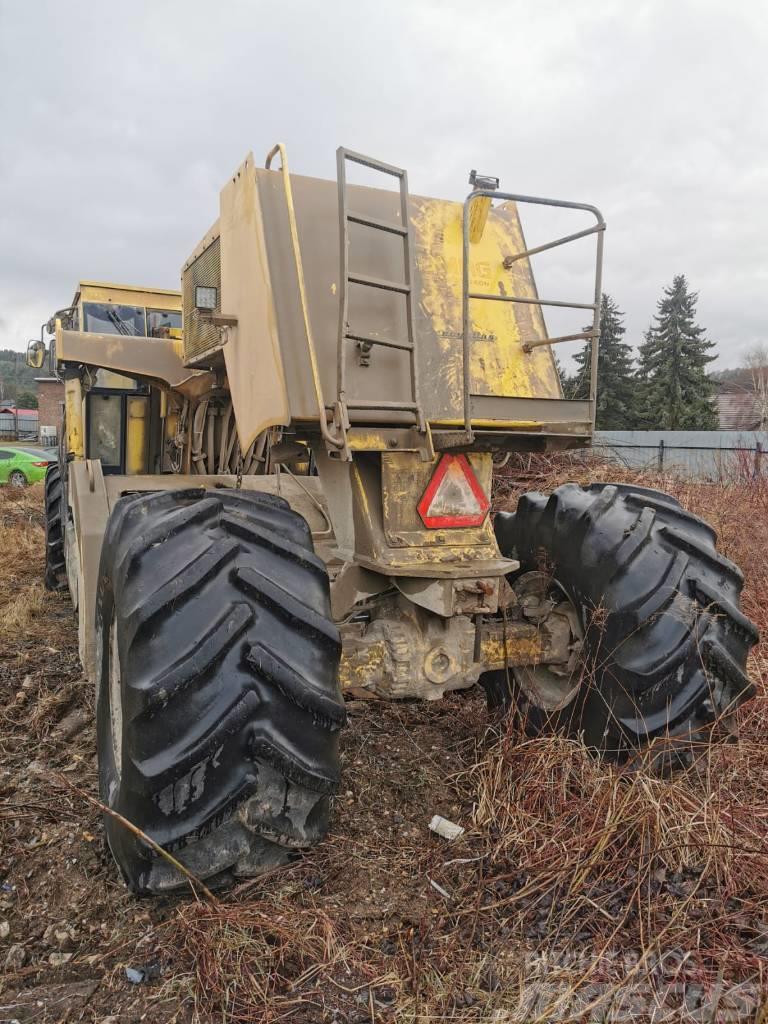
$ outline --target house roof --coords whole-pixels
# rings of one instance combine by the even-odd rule
[[[33,416],[38,414],[38,409],[33,409],[18,408],[11,405],[0,405],[0,413],[24,416]]]
[[[725,391],[717,394],[716,399],[719,418],[719,426],[721,430],[753,430],[764,429],[766,425],[761,415],[761,405],[756,394],[742,391]]]
[[[716,401],[719,417],[719,429],[724,430],[754,430],[765,429],[768,425],[768,416],[766,412],[766,382],[768,382],[768,367],[743,367],[730,372],[727,379],[716,382]]]

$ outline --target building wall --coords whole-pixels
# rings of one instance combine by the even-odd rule
[[[64,384],[54,378],[36,378],[37,388],[39,423],[41,427],[46,426],[54,426],[56,430],[56,436],[60,439],[63,419]]]

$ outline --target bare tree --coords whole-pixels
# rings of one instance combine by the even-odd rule
[[[744,364],[749,371],[753,391],[757,403],[760,420],[759,427],[764,428],[768,423],[768,345],[761,341],[750,348],[745,355]]]

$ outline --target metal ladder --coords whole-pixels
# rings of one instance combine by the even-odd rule
[[[413,269],[409,219],[407,174],[405,170],[340,147],[337,151],[337,169],[340,228],[340,275],[339,338],[337,357],[337,378],[338,404],[341,420],[340,426],[344,435],[350,427],[348,411],[360,411],[413,412],[419,433],[426,434],[426,423],[419,396],[414,337],[412,281]],[[380,346],[408,353],[410,378],[410,400],[401,402],[369,399],[346,398],[346,343],[350,341],[360,344],[365,352],[373,346]],[[377,289],[404,296],[406,309],[407,340],[390,340],[350,330],[348,319],[349,289],[351,284]],[[351,222],[374,230],[399,236],[403,239],[404,279],[402,283],[353,272],[349,269],[349,234],[348,227]],[[399,179],[401,223],[393,223],[349,210],[346,179],[347,161]]]

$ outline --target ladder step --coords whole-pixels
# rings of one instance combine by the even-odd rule
[[[416,403],[412,402],[399,402],[367,400],[351,400],[346,403],[348,409],[353,410],[375,410],[398,411],[416,411],[418,407]]]
[[[343,151],[344,159],[368,168],[377,171],[402,179],[405,177],[405,170],[353,151],[340,149],[339,152]]]
[[[357,273],[355,274],[350,273],[347,280],[352,283],[405,295],[410,294],[411,289],[408,285]]]
[[[349,340],[371,345],[377,345],[394,349],[406,351],[412,351],[414,346],[410,343],[355,333],[349,332],[344,337]]]
[[[347,215],[347,221],[396,235],[403,236],[407,236],[408,232],[408,228],[398,224],[393,223],[372,217],[350,212]]]

